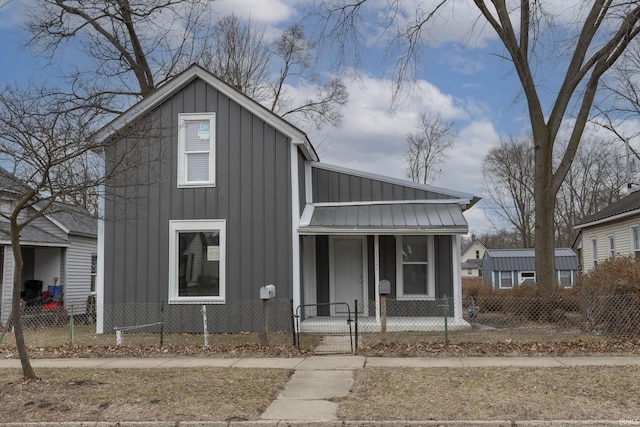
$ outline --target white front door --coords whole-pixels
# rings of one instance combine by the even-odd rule
[[[358,299],[358,310],[361,314],[366,295],[366,265],[364,256],[366,252],[365,245],[366,241],[364,237],[336,237],[331,239],[331,260],[332,268],[330,293],[331,293],[330,301],[333,303],[347,303],[353,313],[354,308],[354,301]],[[333,305],[332,314],[346,314],[346,307],[341,305]]]

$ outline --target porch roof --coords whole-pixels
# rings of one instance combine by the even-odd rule
[[[349,234],[391,234],[404,233],[463,234],[468,232],[468,225],[462,213],[461,207],[456,200],[440,200],[436,201],[367,202],[351,203],[317,204],[307,204],[302,215],[299,230],[300,234],[332,234],[336,233]]]
[[[69,242],[62,238],[56,236],[35,225],[29,224],[20,232],[20,243],[23,245],[43,246],[64,247],[69,246]],[[9,244],[11,241],[9,233],[10,229],[10,224],[5,221],[0,221],[0,243]]]

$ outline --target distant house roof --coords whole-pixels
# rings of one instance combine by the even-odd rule
[[[501,271],[535,271],[535,253],[534,249],[487,249],[484,260],[486,260],[484,270]],[[577,256],[573,250],[569,248],[557,248],[555,251],[555,262],[557,270],[577,270],[578,266],[578,261]]]
[[[463,254],[473,246],[476,242],[486,248],[483,242],[477,239],[476,239],[469,242],[464,245],[463,246],[461,250],[461,254]]]
[[[574,227],[574,228],[578,229],[623,218],[634,215],[640,214],[640,191],[636,191],[617,201],[609,205],[596,213],[586,217],[579,221]]]
[[[64,231],[70,234],[83,235],[89,237],[97,237],[97,218],[84,209],[73,205],[59,202],[53,204],[53,208],[45,215],[56,222],[57,222],[65,229]]]
[[[69,242],[62,238],[56,236],[36,226],[30,224],[25,227],[20,234],[20,244],[25,245],[52,246],[68,246]],[[4,221],[0,221],[0,241],[4,244],[9,244],[11,240],[9,236],[10,226],[8,222]]]
[[[473,259],[469,259],[461,264],[461,268],[464,269],[482,269],[482,265],[483,261],[482,259],[472,258]]]

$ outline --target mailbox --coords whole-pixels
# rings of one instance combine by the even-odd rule
[[[391,292],[391,285],[389,280],[385,279],[384,279],[379,282],[379,294],[382,295],[389,295]]]
[[[264,300],[273,299],[276,295],[276,289],[274,285],[273,284],[269,284],[264,286],[260,288],[260,298]]]

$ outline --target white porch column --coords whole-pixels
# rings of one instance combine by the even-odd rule
[[[5,326],[11,313],[13,289],[14,262],[13,253],[10,246],[4,246],[3,272],[2,283],[0,298],[0,304],[2,304],[1,311],[2,315],[0,323]]]
[[[461,235],[456,235],[453,243],[452,254],[453,282],[454,304],[454,317],[456,321],[463,321],[462,310],[462,297],[461,274]]]
[[[380,276],[379,253],[379,235],[375,234],[374,237],[374,278],[375,286],[374,284],[375,294],[375,302],[376,322],[379,323],[380,321],[380,299],[379,288]]]

